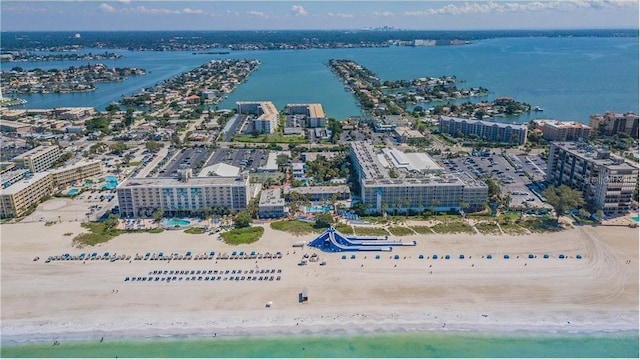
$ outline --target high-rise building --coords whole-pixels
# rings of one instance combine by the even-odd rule
[[[249,178],[245,173],[232,177],[191,177],[191,169],[181,171],[179,178],[130,178],[118,186],[117,191],[121,217],[151,217],[156,209],[161,209],[165,215],[192,215],[206,209],[226,208],[233,212],[245,209],[250,199],[257,194],[252,190],[253,186],[249,185]]]
[[[565,185],[582,192],[585,200],[595,209],[602,209],[605,214],[624,213],[630,211],[633,193],[638,181],[638,168],[633,166],[620,157],[610,154],[607,149],[594,147],[583,143],[567,142],[552,142],[550,147],[547,174],[547,182],[556,186]]]
[[[443,168],[436,164],[426,153],[405,153],[393,148],[388,148],[378,151],[369,143],[360,141],[351,142],[350,155],[357,173],[360,186],[360,197],[368,213],[374,213],[398,211],[402,212],[408,210],[415,212],[420,212],[431,209],[442,211],[460,210],[475,211],[485,208],[488,200],[488,187],[484,182],[475,180],[466,174],[456,175],[444,173]]]

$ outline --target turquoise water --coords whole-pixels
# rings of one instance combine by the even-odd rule
[[[307,206],[306,208],[306,212],[309,213],[324,213],[330,211],[331,211],[332,207],[329,205],[325,205],[327,206]]]
[[[184,227],[190,225],[191,222],[189,220],[181,219],[172,219],[174,218],[167,220],[167,225],[173,227],[177,226],[182,227]]]
[[[280,51],[239,51],[226,55],[193,56],[190,52],[141,52],[87,48],[86,52],[112,51],[126,56],[120,60],[105,60],[101,62],[114,67],[138,66],[149,71],[145,76],[133,77],[121,83],[99,84],[96,90],[88,93],[35,95],[22,96],[30,102],[24,108],[46,108],[66,106],[93,106],[100,110],[123,95],[133,93],[196,67],[212,59],[258,59],[263,65],[220,104],[220,108],[235,108],[235,102],[241,100],[271,100],[281,109],[288,103],[305,102],[321,102],[327,115],[340,119],[361,113],[352,94],[345,91],[341,82],[331,72],[326,64],[331,58],[347,58],[352,59],[371,69],[383,80],[409,79],[426,76],[456,75],[462,87],[484,86],[492,91],[487,100],[504,95],[544,108],[544,112],[521,116],[518,121],[527,121],[537,117],[588,122],[589,115],[609,110],[617,112],[638,111],[639,42],[637,38],[558,38],[532,37],[528,38],[498,38],[479,41],[463,46],[365,48],[359,49],[323,49]],[[19,64],[26,69],[38,67],[45,69],[71,66],[69,62],[34,62]]]
[[[102,185],[102,188],[110,189],[114,189],[117,188],[118,182],[118,178],[117,176],[109,175],[107,176],[105,176],[106,184]]]
[[[64,342],[55,347],[50,343],[18,345],[3,345],[0,354],[4,357],[189,357],[392,357],[499,357],[503,358],[526,357],[639,357],[638,334],[567,335],[491,335],[448,333],[413,333],[409,334],[385,334],[346,336],[247,337],[241,338],[171,339],[154,339],[135,341],[112,341],[107,338],[104,342]]]
[[[79,189],[75,188],[73,188],[67,191],[67,195],[77,195],[75,194],[79,193]]]
[[[634,217],[631,218],[636,222],[640,222],[640,215],[637,215]]]

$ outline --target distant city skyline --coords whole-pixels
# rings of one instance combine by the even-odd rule
[[[1,31],[102,31],[153,30],[341,30],[386,27],[410,30],[467,30],[537,29],[638,28],[638,0],[625,0],[497,1],[271,1],[139,1],[132,0],[104,1],[84,0],[42,1],[2,0],[0,4]]]

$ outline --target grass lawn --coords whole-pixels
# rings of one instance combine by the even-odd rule
[[[496,224],[484,222],[482,223],[477,223],[475,226],[478,231],[483,234],[501,234],[500,230]]]
[[[242,244],[247,244],[252,243],[260,239],[264,232],[264,227],[245,227],[247,228],[234,229],[228,232],[221,233],[221,236],[227,244],[231,244],[235,245]]]
[[[361,236],[386,236],[390,234],[383,228],[371,227],[361,227],[355,226],[354,229],[356,235]]]
[[[434,234],[430,227],[426,226],[412,226],[408,227],[410,228],[419,234]]]
[[[510,224],[500,224],[500,225],[502,229],[505,234],[517,235],[526,234],[527,230],[524,228],[514,223]]]
[[[547,217],[539,217],[534,219],[530,219],[518,222],[519,225],[530,230],[530,231],[539,233],[546,232],[552,232],[561,231],[563,228],[559,226],[555,218]]]
[[[340,223],[339,223],[335,225],[336,230],[341,233],[346,235],[350,235],[354,234],[354,231],[352,226]]]
[[[99,243],[103,243],[108,241],[124,232],[118,230],[114,228],[108,228],[106,224],[102,222],[96,223],[82,223],[81,226],[89,230],[89,233],[82,233],[73,238],[73,245],[81,247],[87,245],[93,246]]]
[[[450,221],[446,223],[439,223],[431,228],[437,233],[445,234],[446,233],[461,233],[476,234],[475,230],[469,225],[465,223],[458,221]]]
[[[280,221],[273,222],[269,225],[272,229],[286,232],[293,234],[297,236],[303,235],[311,233],[321,233],[326,229],[318,228],[314,228],[312,223],[310,223],[298,220],[284,220]]]
[[[201,227],[192,227],[185,230],[184,233],[193,234],[202,234],[206,231],[203,230],[205,229]]]
[[[389,228],[389,230],[390,233],[395,236],[404,236],[411,235],[415,234],[412,230],[406,227],[393,227]]]

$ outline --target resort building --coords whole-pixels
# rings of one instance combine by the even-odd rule
[[[543,138],[548,141],[569,141],[586,140],[591,134],[591,127],[578,122],[565,122],[550,120],[543,120],[538,122],[542,129]]]
[[[58,146],[39,146],[20,155],[11,160],[19,167],[28,169],[33,173],[45,171],[51,167],[55,161],[59,158],[61,154]]]
[[[466,174],[455,175],[444,173],[443,168],[436,164],[426,153],[404,153],[396,149],[387,148],[379,151],[367,142],[358,141],[351,143],[350,154],[354,167],[357,172],[360,189],[360,198],[368,213],[377,213],[393,211],[411,211],[420,213],[426,210],[451,211],[476,211],[485,208],[488,198],[488,187],[484,182],[476,180]]]
[[[102,175],[103,171],[102,162],[98,160],[93,161],[83,161],[63,167],[50,170],[52,175],[53,185],[56,186],[67,185],[72,183],[81,181],[87,178],[97,177]]]
[[[258,211],[258,218],[280,218],[286,216],[287,213],[285,209],[285,201],[281,194],[280,189],[270,189],[266,190],[262,190],[261,194]]]
[[[117,187],[117,192],[121,217],[150,217],[156,209],[161,209],[166,216],[191,215],[200,212],[204,209],[226,208],[233,212],[245,209],[250,199],[258,194],[249,183],[249,178],[245,173],[235,177],[192,177],[191,170],[187,169],[180,172],[179,178],[130,178]]]
[[[253,118],[254,130],[260,133],[273,133],[276,129],[278,125],[278,112],[275,106],[272,102],[262,101],[260,102],[236,102],[237,109],[237,113],[245,115],[250,114],[257,116],[254,120]]]
[[[316,103],[314,104],[286,104],[286,113],[289,115],[301,115],[306,116],[305,123],[306,127],[310,128],[325,127],[326,125],[326,119],[324,111],[321,104]]]
[[[335,186],[317,186],[289,187],[284,189],[284,194],[287,199],[293,191],[303,195],[312,202],[329,201],[334,195],[337,200],[347,200],[350,198],[351,192],[347,185],[339,185]]]
[[[610,154],[606,148],[597,148],[583,143],[567,142],[552,142],[550,147],[547,174],[547,182],[553,185],[566,185],[583,193],[585,201],[595,209],[602,209],[605,214],[626,213],[630,210],[634,190],[637,186],[639,170],[620,157]]]
[[[7,188],[13,184],[18,182],[24,178],[29,176],[31,172],[26,169],[14,169],[7,171],[0,174],[0,178],[1,188]]]
[[[26,214],[30,209],[39,204],[42,199],[52,194],[53,188],[53,184],[51,174],[47,172],[28,174],[18,181],[0,190],[0,218],[9,218],[20,217]]]
[[[610,136],[619,133],[624,133],[637,139],[639,135],[639,116],[632,112],[618,113],[607,112],[603,115],[598,114],[590,116],[590,125],[597,134]]]
[[[467,137],[473,135],[479,138],[490,142],[503,143],[517,145],[522,145],[526,143],[527,137],[527,126],[504,123],[492,122],[452,117],[444,116],[440,116],[439,121],[439,128],[440,132],[456,137]]]
[[[395,134],[395,138],[397,142],[402,143],[412,143],[424,140],[425,136],[418,130],[414,130],[408,127],[396,127],[394,130]]]

